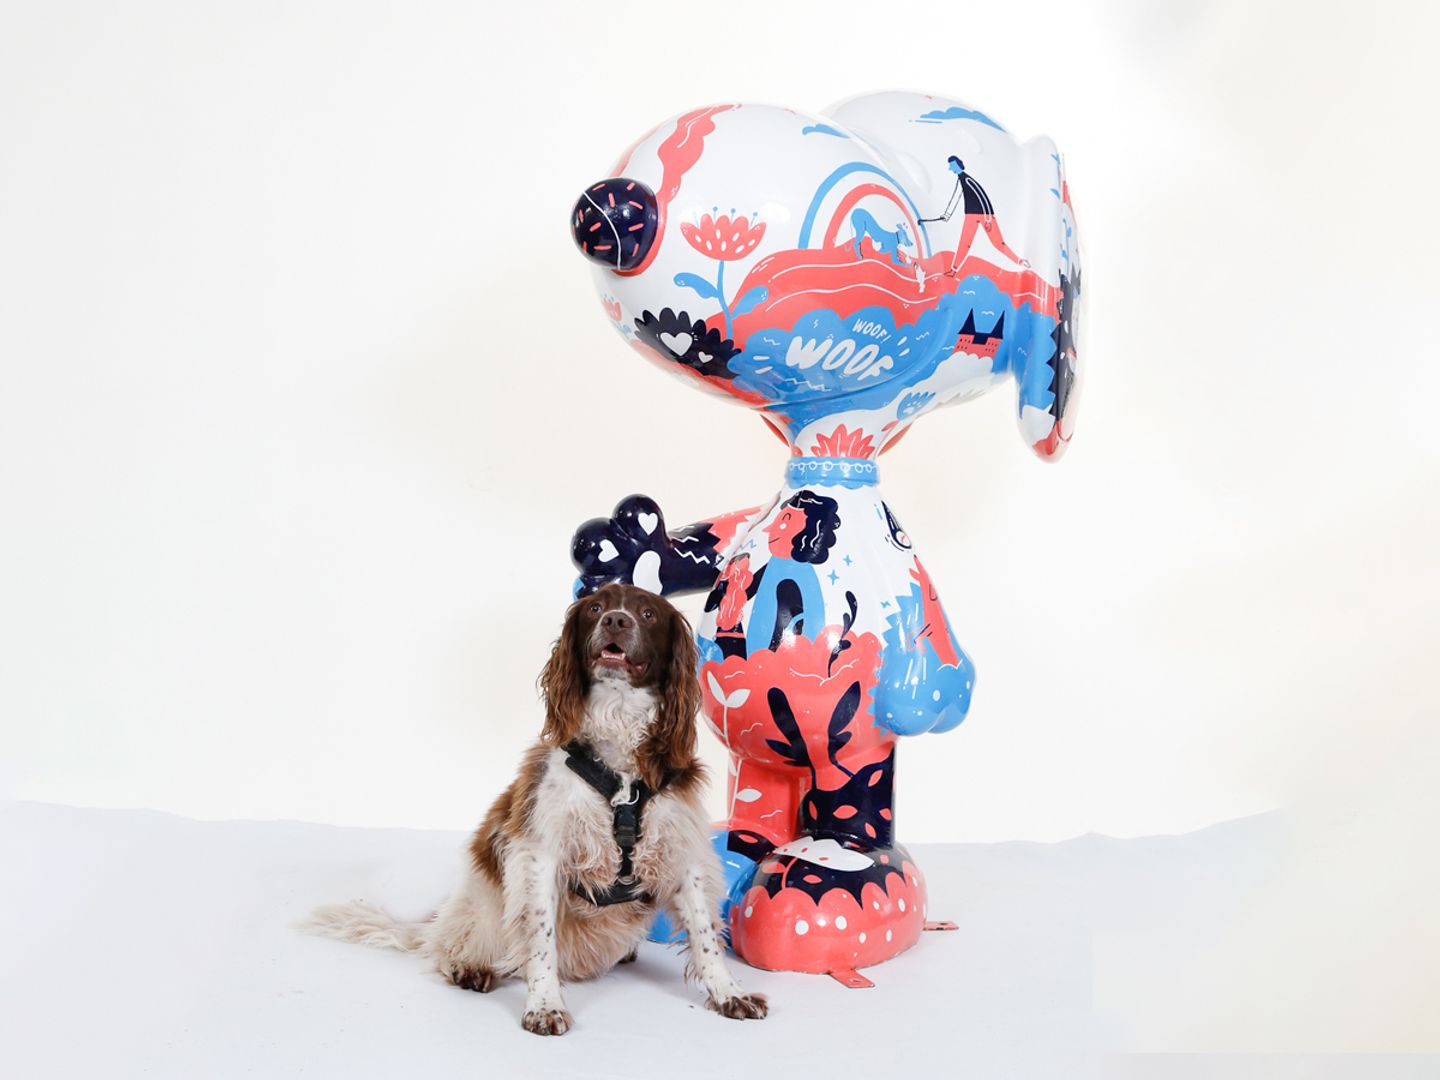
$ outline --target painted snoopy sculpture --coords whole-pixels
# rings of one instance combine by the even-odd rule
[[[882,93],[855,98],[818,115],[769,106],[717,105],[684,113],[644,135],[577,202],[570,222],[614,328],[646,359],[694,386],[750,406],[791,449],[782,488],[770,502],[669,531],[655,502],[636,495],[578,529],[573,546],[580,595],[614,580],[664,593],[709,592],[698,631],[705,720],[730,751],[729,814],[714,837],[729,879],[724,915],[736,954],[761,968],[829,973],[851,985],[870,985],[856,970],[887,960],[916,942],[928,918],[925,875],[895,838],[894,768],[897,737],[949,731],[965,719],[975,670],[952,632],[930,576],[878,488],[876,460],[922,415],[1014,379],[1022,436],[1042,459],[1057,459],[1070,440],[1078,370],[1076,337],[1082,277],[1074,220],[1061,157],[1046,137],[1020,143],[990,117],[955,101],[911,93]]]

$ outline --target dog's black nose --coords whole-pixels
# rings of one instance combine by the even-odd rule
[[[602,180],[588,188],[576,202],[571,219],[572,234],[583,255],[611,269],[629,270],[640,264],[649,252],[658,232],[658,206],[654,193],[641,182],[623,177]]]
[[[633,618],[623,611],[607,611],[601,618],[601,628],[617,630],[629,630],[635,625]]]

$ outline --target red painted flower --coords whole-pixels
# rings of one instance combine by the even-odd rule
[[[851,431],[842,425],[829,435],[819,435],[811,451],[814,455],[832,457],[869,458],[875,454],[872,437],[861,429]]]
[[[728,215],[714,217],[710,214],[704,214],[697,225],[687,222],[681,224],[681,232],[693,249],[708,257],[722,261],[734,261],[745,257],[757,247],[764,235],[766,225],[762,222],[753,222],[743,217],[732,217]]]

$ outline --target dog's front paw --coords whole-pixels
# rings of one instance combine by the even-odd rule
[[[718,1002],[714,997],[707,999],[707,1007],[728,1018],[737,1019],[764,1019],[768,1013],[768,1002],[765,995],[757,993],[741,993]]]
[[[562,1035],[568,1031],[574,1022],[566,1009],[531,1009],[523,1015],[522,1025],[526,1031],[539,1035]]]

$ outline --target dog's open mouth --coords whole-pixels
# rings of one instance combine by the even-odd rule
[[[593,657],[593,662],[598,666],[605,666],[639,674],[645,670],[647,664],[632,660],[621,646],[612,642],[603,646]]]

